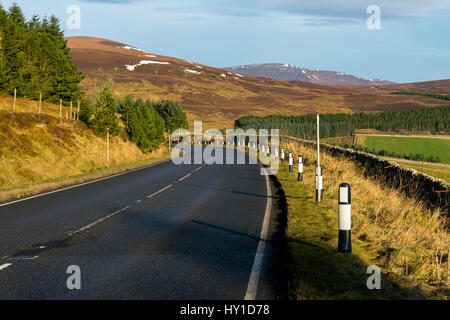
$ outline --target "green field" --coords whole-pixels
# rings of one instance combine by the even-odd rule
[[[400,165],[406,168],[410,168],[414,169],[419,172],[422,172],[426,174],[434,177],[440,179],[450,182],[450,164],[433,163],[425,162],[423,165],[423,172],[422,169],[422,163],[418,161],[414,161],[402,159],[383,157],[385,159],[394,161]]]
[[[362,135],[357,137],[357,144],[361,146],[364,144],[366,150],[373,150],[377,151],[384,150],[390,152],[394,152],[401,155],[411,155],[420,154],[426,156],[437,156],[441,159],[441,163],[450,164],[450,139],[442,138],[413,137],[387,136],[364,136]]]

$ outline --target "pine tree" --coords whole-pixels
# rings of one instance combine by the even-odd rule
[[[94,118],[95,119],[91,120],[92,128],[99,133],[106,134],[108,127],[112,135],[118,135],[120,132],[119,120],[116,114],[117,110],[117,102],[113,96],[111,87],[108,85],[104,85],[98,94],[95,100],[94,107]]]

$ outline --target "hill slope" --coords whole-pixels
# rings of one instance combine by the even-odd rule
[[[23,99],[17,100],[16,111],[12,112],[12,98],[2,98],[0,100],[0,172],[0,202],[10,198],[16,198],[54,188],[62,185],[74,183],[107,174],[125,166],[133,167],[133,163],[142,162],[160,156],[165,152],[165,148],[146,155],[142,153],[136,145],[120,137],[112,137],[110,146],[111,168],[105,172],[106,163],[106,138],[97,135],[82,122],[63,118],[59,118],[59,106],[45,103],[44,102],[41,115],[37,111],[37,102]]]
[[[114,84],[114,92],[119,98],[130,94],[137,98],[150,99],[169,99],[181,102],[190,120],[203,120],[205,127],[229,128],[234,126],[234,120],[244,115],[286,114],[291,115],[314,113],[397,110],[420,107],[442,105],[442,101],[424,97],[391,95],[388,86],[384,86],[382,91],[378,87],[324,86],[298,81],[281,81],[247,76],[180,59],[147,53],[125,44],[103,39],[87,37],[73,37],[67,39],[74,61],[86,77],[81,84],[82,88],[87,91],[88,95],[93,95],[96,87],[106,80],[111,79]]]
[[[269,78],[277,80],[294,81],[303,81],[321,85],[356,86],[367,86],[389,84],[393,84],[393,82],[376,79],[365,79],[342,72],[309,69],[290,64],[276,63],[267,63],[263,64],[256,64],[236,66],[225,68],[223,69],[249,76]]]

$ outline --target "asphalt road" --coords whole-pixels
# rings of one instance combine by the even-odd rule
[[[260,175],[260,165],[215,165],[205,164],[175,165],[171,161],[92,183],[11,204],[0,206],[0,299],[235,299],[240,300],[250,296],[257,299],[273,299],[271,280],[265,274],[273,254],[270,245],[260,238],[265,216],[270,216],[270,200],[266,178]],[[66,272],[70,265],[79,266],[81,271],[81,289],[69,290],[66,283],[71,274]],[[249,286],[255,275],[258,281]],[[267,238],[273,229],[271,225]],[[260,257],[263,263],[258,265]]]

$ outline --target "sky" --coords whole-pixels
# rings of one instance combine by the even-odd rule
[[[28,19],[35,13],[41,16],[54,14],[59,18],[66,36],[93,36],[113,40],[137,47],[147,52],[176,57],[219,68],[237,65],[275,62],[292,64],[307,68],[344,72],[366,78],[377,78],[401,83],[445,79],[450,78],[450,0],[38,0],[16,0]],[[67,12],[74,6],[80,9],[79,20],[74,20],[74,11]],[[379,10],[379,21],[374,11],[368,11],[368,7],[376,5]],[[0,0],[4,7],[8,8],[13,0]],[[79,28],[74,28],[74,21],[80,21]]]

